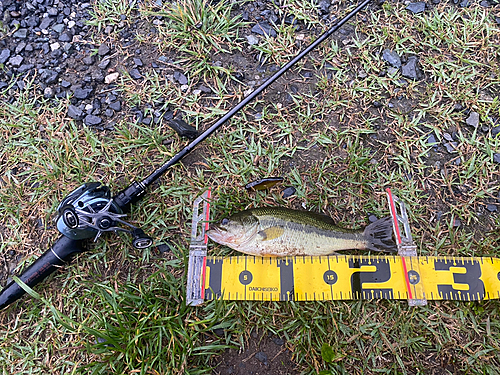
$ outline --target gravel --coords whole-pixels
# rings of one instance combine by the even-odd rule
[[[267,36],[276,37],[277,35],[276,31],[274,29],[268,22],[264,21],[256,24],[252,27],[251,31],[255,33],[260,35]]]
[[[405,8],[415,14],[421,13],[425,11],[426,7],[426,3],[424,2],[418,2],[414,3],[411,3]]]
[[[466,124],[475,128],[476,128],[479,126],[480,118],[479,114],[476,112],[470,112],[469,116],[466,120]]]

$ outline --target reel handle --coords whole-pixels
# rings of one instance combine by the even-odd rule
[[[56,241],[51,248],[42,255],[19,276],[24,283],[31,287],[35,286],[65,263],[70,261],[73,255],[85,251],[81,240],[73,240],[61,235]],[[24,289],[19,286],[15,281],[11,281],[0,293],[0,310],[22,297],[25,293]]]

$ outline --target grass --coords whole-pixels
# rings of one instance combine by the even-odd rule
[[[499,118],[499,28],[492,17],[494,10],[472,5],[465,9],[442,3],[420,15],[412,15],[399,3],[386,2],[381,9],[370,8],[303,62],[168,173],[146,199],[134,206],[129,219],[155,238],[155,244],[171,243],[171,253],[134,250],[125,236],[110,235],[89,246],[90,250],[36,289],[34,294],[0,313],[0,368],[3,374],[45,374],[49,373],[92,374],[208,374],[226,347],[246,347],[255,328],[281,336],[303,374],[384,373],[451,373],[496,374],[500,372],[500,303],[496,300],[473,303],[431,302],[423,308],[409,308],[405,301],[354,301],[303,303],[211,302],[197,308],[184,306],[185,272],[192,201],[208,187],[215,188],[214,215],[218,218],[248,207],[278,205],[326,212],[343,227],[365,227],[369,214],[388,215],[384,189],[389,186],[408,206],[414,237],[421,255],[500,256],[499,215],[486,209],[487,204],[498,203],[500,171],[493,155],[500,152],[500,137],[492,135]],[[0,255],[6,268],[17,263],[18,272],[41,254],[57,237],[54,224],[56,205],[69,192],[85,181],[103,181],[116,192],[169,158],[186,144],[163,121],[147,127],[126,116],[116,123],[114,132],[96,132],[73,122],[65,116],[69,101],[45,101],[30,83],[23,92],[1,92],[0,123]],[[279,17],[294,15],[303,27],[295,33],[290,26],[279,22],[277,39],[263,38],[251,49],[242,37],[252,25],[244,25],[228,4],[186,0],[158,5],[110,0],[92,4],[94,37],[98,41],[105,26],[125,27],[133,14],[139,20],[137,34],[141,48],[172,59],[164,69],[186,68],[190,88],[184,92],[164,74],[145,67],[140,82],[121,74],[117,87],[126,108],[175,109],[200,129],[205,129],[242,98],[250,80],[260,80],[271,72],[256,72],[254,56],[271,64],[282,64],[312,38],[321,22],[309,2],[292,1],[273,6]],[[379,73],[387,68],[380,54],[387,47],[403,56],[418,55],[425,78],[420,82]],[[267,192],[250,193],[241,187],[257,178],[282,175],[286,181]],[[241,56],[252,62],[242,83],[230,77],[244,64],[235,60]],[[480,114],[480,126],[475,129],[464,124],[470,110]],[[233,251],[210,243],[210,254],[233,255]],[[280,189],[293,185],[296,195],[283,200]],[[211,86],[212,94],[194,94],[199,84]],[[217,58],[225,63],[219,68],[210,63]],[[444,149],[451,136],[453,153]],[[154,25],[157,34],[144,32]],[[465,110],[453,110],[458,102]],[[428,143],[432,134],[438,144]],[[120,38],[116,32],[105,38]],[[374,100],[383,104],[375,109]]]

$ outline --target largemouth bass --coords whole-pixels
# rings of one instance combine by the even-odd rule
[[[337,226],[329,216],[307,211],[301,211],[278,207],[247,209],[222,220],[220,224],[211,227],[207,233],[208,237],[214,241],[246,254],[260,256],[329,255],[341,250],[355,249],[379,251],[397,251],[396,245],[392,238],[392,222],[390,217],[380,219],[367,226],[363,231],[344,229]]]

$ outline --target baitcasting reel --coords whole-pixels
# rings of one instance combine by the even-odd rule
[[[60,233],[73,240],[80,240],[94,237],[94,242],[100,237],[103,232],[115,232],[120,231],[129,233],[133,236],[132,245],[138,249],[144,249],[152,245],[152,239],[145,235],[143,230],[132,225],[121,219],[126,216],[112,198],[109,187],[97,182],[92,182],[84,184],[69,194],[60,204],[57,209],[59,214],[57,222],[57,227]],[[117,226],[121,224],[129,227],[130,229]]]

